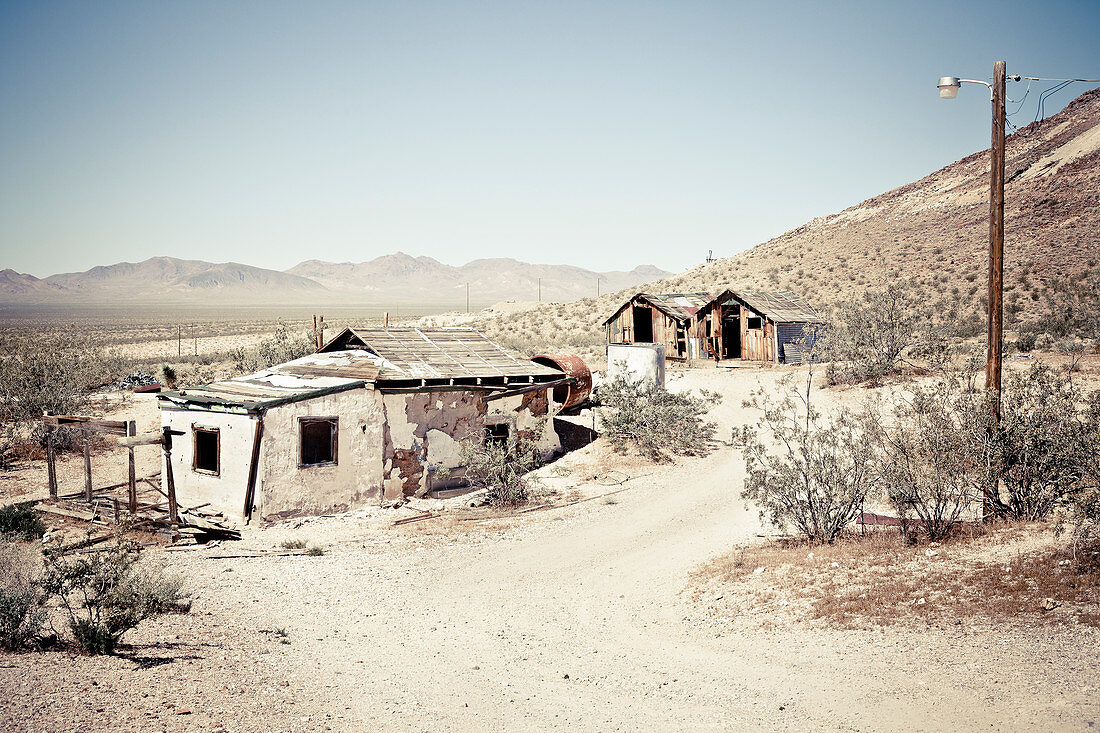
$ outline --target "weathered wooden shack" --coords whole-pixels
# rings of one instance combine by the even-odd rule
[[[656,343],[665,345],[667,359],[678,360],[708,358],[720,361],[731,359],[796,363],[801,362],[804,337],[824,323],[823,318],[802,298],[790,291],[772,292],[741,290],[735,291],[727,288],[718,293],[653,294],[639,293],[618,308],[604,323],[608,344]]]
[[[344,329],[314,354],[249,375],[159,395],[163,426],[182,433],[171,456],[179,501],[194,505],[206,503],[230,516],[268,520],[342,510],[357,505],[425,493],[454,483],[462,468],[461,442],[503,440],[522,435],[534,440],[546,454],[561,446],[553,427],[553,389],[576,383],[574,378],[553,367],[513,356],[474,329]]]
[[[791,291],[771,292],[724,289],[696,312],[697,329],[706,335],[705,351],[709,357],[718,360],[738,359],[784,363],[801,363],[805,349],[811,344],[824,319],[809,303]]]
[[[706,357],[704,341],[708,335],[700,331],[696,315],[701,308],[714,298],[710,293],[697,292],[678,294],[655,294],[638,293],[618,308],[604,323],[608,344],[654,343],[665,345],[665,355],[667,359],[682,360]]]

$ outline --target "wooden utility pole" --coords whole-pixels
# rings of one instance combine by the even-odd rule
[[[538,280],[538,302],[542,303],[541,302],[541,277],[539,277]]]
[[[178,356],[181,357],[182,355],[182,326],[178,324],[177,328],[178,346]]]
[[[470,295],[470,285],[468,282],[466,285],[466,311],[468,315],[470,311],[469,293]]]
[[[195,324],[191,324],[191,333],[193,340],[193,345],[194,355],[197,356],[197,337],[195,329]]]
[[[991,89],[992,119],[990,178],[989,269],[987,297],[988,320],[986,384],[990,413],[989,431],[995,431],[1000,418],[1003,335],[1003,263],[1004,239],[1005,110],[1006,62],[998,60],[994,65]],[[999,479],[994,475],[983,496],[982,510],[983,520],[989,520],[994,516],[995,506],[999,491]]]
[[[596,284],[596,294],[597,298],[600,297],[600,281],[599,277],[597,277]]]
[[[1003,262],[1004,240],[1005,108],[1006,61],[997,61],[994,66],[992,89],[992,103],[993,107],[990,184],[991,188],[990,197],[988,312],[988,337],[986,386],[990,399],[994,425],[1000,418],[1003,333]]]

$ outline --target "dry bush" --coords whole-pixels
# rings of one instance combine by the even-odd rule
[[[120,531],[112,545],[92,553],[84,554],[55,550],[46,554],[46,569],[42,582],[46,593],[59,602],[68,619],[68,626],[78,647],[90,654],[112,653],[125,633],[147,618],[173,610],[186,597],[182,591],[182,579],[166,573],[163,568],[141,561],[139,554],[140,547]]]
[[[113,382],[126,371],[126,364],[120,359],[70,332],[55,332],[35,338],[10,339],[6,349],[0,359],[0,422],[34,419],[46,412],[61,414],[77,414],[87,403],[91,390]]]
[[[872,451],[862,426],[846,409],[828,418],[814,407],[812,399],[812,359],[804,391],[791,389],[790,381],[779,382],[779,390],[786,393],[780,400],[762,391],[756,391],[744,406],[762,410],[764,414],[758,424],[734,431],[733,440],[744,448],[747,477],[741,493],[742,499],[759,507],[761,518],[782,531],[793,530],[812,541],[830,543],[855,519],[872,489]]]
[[[229,352],[235,367],[239,373],[249,373],[258,371],[305,356],[315,351],[315,345],[309,332],[292,333],[285,323],[280,323],[278,328],[272,336],[261,341],[255,348],[235,348]],[[181,375],[180,382],[185,381]]]
[[[537,443],[525,437],[512,435],[508,441],[491,441],[467,440],[462,443],[461,453],[462,475],[468,485],[486,490],[486,499],[490,505],[500,507],[516,506],[528,501],[529,489],[526,475],[540,467],[543,462]],[[541,429],[535,429],[536,434],[541,433]]]
[[[622,372],[616,378],[600,386],[597,397],[601,408],[600,427],[616,449],[622,451],[630,445],[653,461],[667,461],[674,455],[705,455],[710,449],[716,425],[703,419],[710,407],[722,399],[718,394],[704,391],[697,395],[690,393],[673,393],[650,382],[633,381]]]
[[[885,415],[881,407],[869,411],[864,420],[865,431],[875,446],[874,474],[902,522],[904,533],[919,532],[934,540],[947,537],[965,513],[979,502],[985,487],[991,485],[994,475],[983,437],[989,414],[984,397],[958,391],[952,380],[941,380],[931,385],[914,387],[894,408],[892,415]]]
[[[41,554],[37,547],[14,542],[5,538],[0,538],[0,645],[9,650],[24,648],[40,638],[46,619],[45,603],[46,595],[41,583],[43,571]]]
[[[0,535],[8,539],[21,539],[27,541],[39,540],[47,529],[34,508],[35,502],[23,502],[0,507]]]
[[[1001,416],[990,438],[989,450],[994,454],[1003,489],[995,504],[998,512],[1022,519],[1035,520],[1044,518],[1089,485],[1096,487],[1098,478],[1095,473],[1096,455],[1100,445],[1100,391],[1087,397],[1069,378],[1040,363],[1035,363],[1025,374],[1009,374],[1002,392]],[[1091,408],[1082,407],[1090,399]]]
[[[1078,623],[1100,627],[1100,554],[1092,553],[1075,561],[1069,549],[1042,545],[1037,549],[1027,540],[1041,530],[1029,525],[1001,525],[978,531],[976,538],[960,537],[947,542],[913,545],[894,530],[878,530],[863,536],[849,533],[830,545],[773,542],[740,548],[706,565],[695,576],[702,585],[731,588],[724,594],[736,599],[744,612],[788,608],[797,618],[816,619],[843,629],[904,623],[941,623],[971,619],[999,623]]]
[[[901,372],[903,366],[941,371],[950,368],[960,350],[959,339],[974,335],[975,320],[958,298],[933,297],[917,283],[899,281],[888,288],[864,291],[862,299],[845,302],[833,311],[819,348],[822,359],[829,362],[826,374],[829,384],[880,383],[884,377]]]

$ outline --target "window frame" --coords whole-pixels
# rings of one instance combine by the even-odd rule
[[[191,467],[193,472],[203,475],[212,476],[220,476],[220,427],[214,427],[196,424],[192,424],[192,456]],[[198,436],[200,432],[205,433],[212,433],[215,437],[215,469],[212,470],[198,467],[197,462],[199,453],[198,448]]]
[[[516,432],[516,428],[514,422],[506,418],[501,418],[493,419],[486,419],[483,425],[483,440],[482,445],[487,448],[493,443],[502,445],[506,448],[512,444]],[[503,427],[505,435],[492,435],[494,428],[498,430]]]
[[[302,469],[338,465],[338,448],[339,418],[335,416],[300,416],[298,420],[298,468]],[[331,425],[331,450],[332,460],[310,463],[303,463],[303,425],[312,423],[327,423]]]

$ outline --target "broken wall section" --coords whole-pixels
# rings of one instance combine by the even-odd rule
[[[410,496],[424,496],[428,491],[461,484],[462,443],[466,441],[484,442],[487,425],[508,424],[510,433],[534,440],[546,456],[560,450],[560,442],[549,417],[549,390],[541,389],[486,402],[483,393],[470,391],[427,392],[406,394],[386,394],[383,398],[386,421],[383,453],[384,499],[389,500]]]

